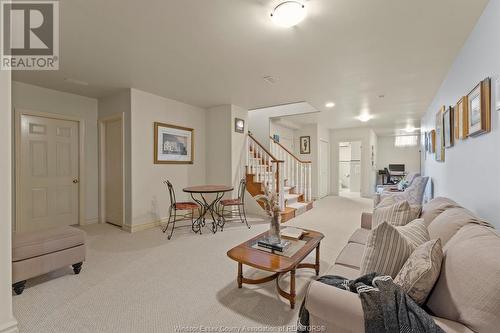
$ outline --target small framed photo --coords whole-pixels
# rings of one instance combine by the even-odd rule
[[[454,109],[451,107],[447,107],[449,108],[446,108],[443,114],[443,124],[444,140],[444,144],[445,148],[448,148],[453,147],[454,143],[454,134],[453,136],[454,123],[453,119]]]
[[[300,154],[309,154],[311,153],[310,140],[310,136],[301,136],[300,139]]]
[[[194,158],[194,130],[190,128],[156,122],[154,124],[154,164],[193,164]]]
[[[445,157],[444,134],[444,129],[443,131],[444,124],[443,117],[445,109],[444,105],[438,112],[436,115],[435,130],[435,138],[436,142],[435,149],[435,155],[436,161],[444,162],[445,161]]]
[[[235,118],[234,125],[234,131],[238,133],[244,133],[245,120],[239,118]]]
[[[487,78],[477,85],[468,95],[468,128],[469,136],[477,136],[489,132],[491,128],[491,79]]]
[[[468,137],[468,100],[467,96],[463,96],[460,100],[455,107],[454,111],[454,136],[456,140],[460,139],[463,140]]]

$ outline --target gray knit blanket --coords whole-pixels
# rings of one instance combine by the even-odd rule
[[[361,299],[362,306],[364,314],[365,333],[378,333],[382,332],[395,333],[439,333],[444,332],[434,321],[430,315],[428,314],[395,284],[390,276],[377,276],[374,272],[354,280],[348,280],[342,277],[329,275],[318,278],[318,281],[335,287],[357,293]],[[301,305],[297,327],[297,332],[310,332],[309,319],[309,314],[304,305],[305,299]]]

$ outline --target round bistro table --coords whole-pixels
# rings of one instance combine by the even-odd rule
[[[233,191],[233,187],[222,185],[204,185],[200,186],[185,187],[183,191],[190,194],[192,199],[200,205],[201,211],[200,215],[193,223],[192,230],[196,233],[201,233],[201,228],[205,226],[206,214],[210,213],[212,220],[212,231],[215,235],[219,228],[223,231],[225,221],[222,215],[217,212],[217,205],[227,191],[228,192]],[[208,194],[215,194],[215,198],[211,201],[205,196]],[[199,199],[194,195],[198,193]]]

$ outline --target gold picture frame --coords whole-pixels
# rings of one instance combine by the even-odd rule
[[[487,78],[480,82],[468,95],[468,128],[469,136],[478,136],[487,133],[491,131],[491,78]]]
[[[429,143],[429,152],[431,153],[435,153],[436,145],[436,132],[435,130],[431,130],[430,132]]]
[[[467,139],[468,135],[468,96],[463,96],[457,103],[455,108],[454,121],[454,135],[456,140],[463,140]]]
[[[180,126],[156,122],[154,124],[154,164],[194,164],[194,129]]]

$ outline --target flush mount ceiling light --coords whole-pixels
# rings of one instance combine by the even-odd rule
[[[405,128],[405,132],[410,133],[411,133],[415,132],[416,128],[410,125],[409,125]]]
[[[327,102],[325,105],[325,107],[329,108],[333,108],[335,105],[335,103],[333,102]]]
[[[373,118],[373,115],[371,115],[368,113],[364,113],[362,114],[357,117],[355,117],[359,120],[363,122],[367,122]]]
[[[304,19],[306,15],[306,10],[304,5],[297,1],[284,1],[276,6],[271,14],[271,18],[275,24],[284,27],[291,27],[296,25]]]

